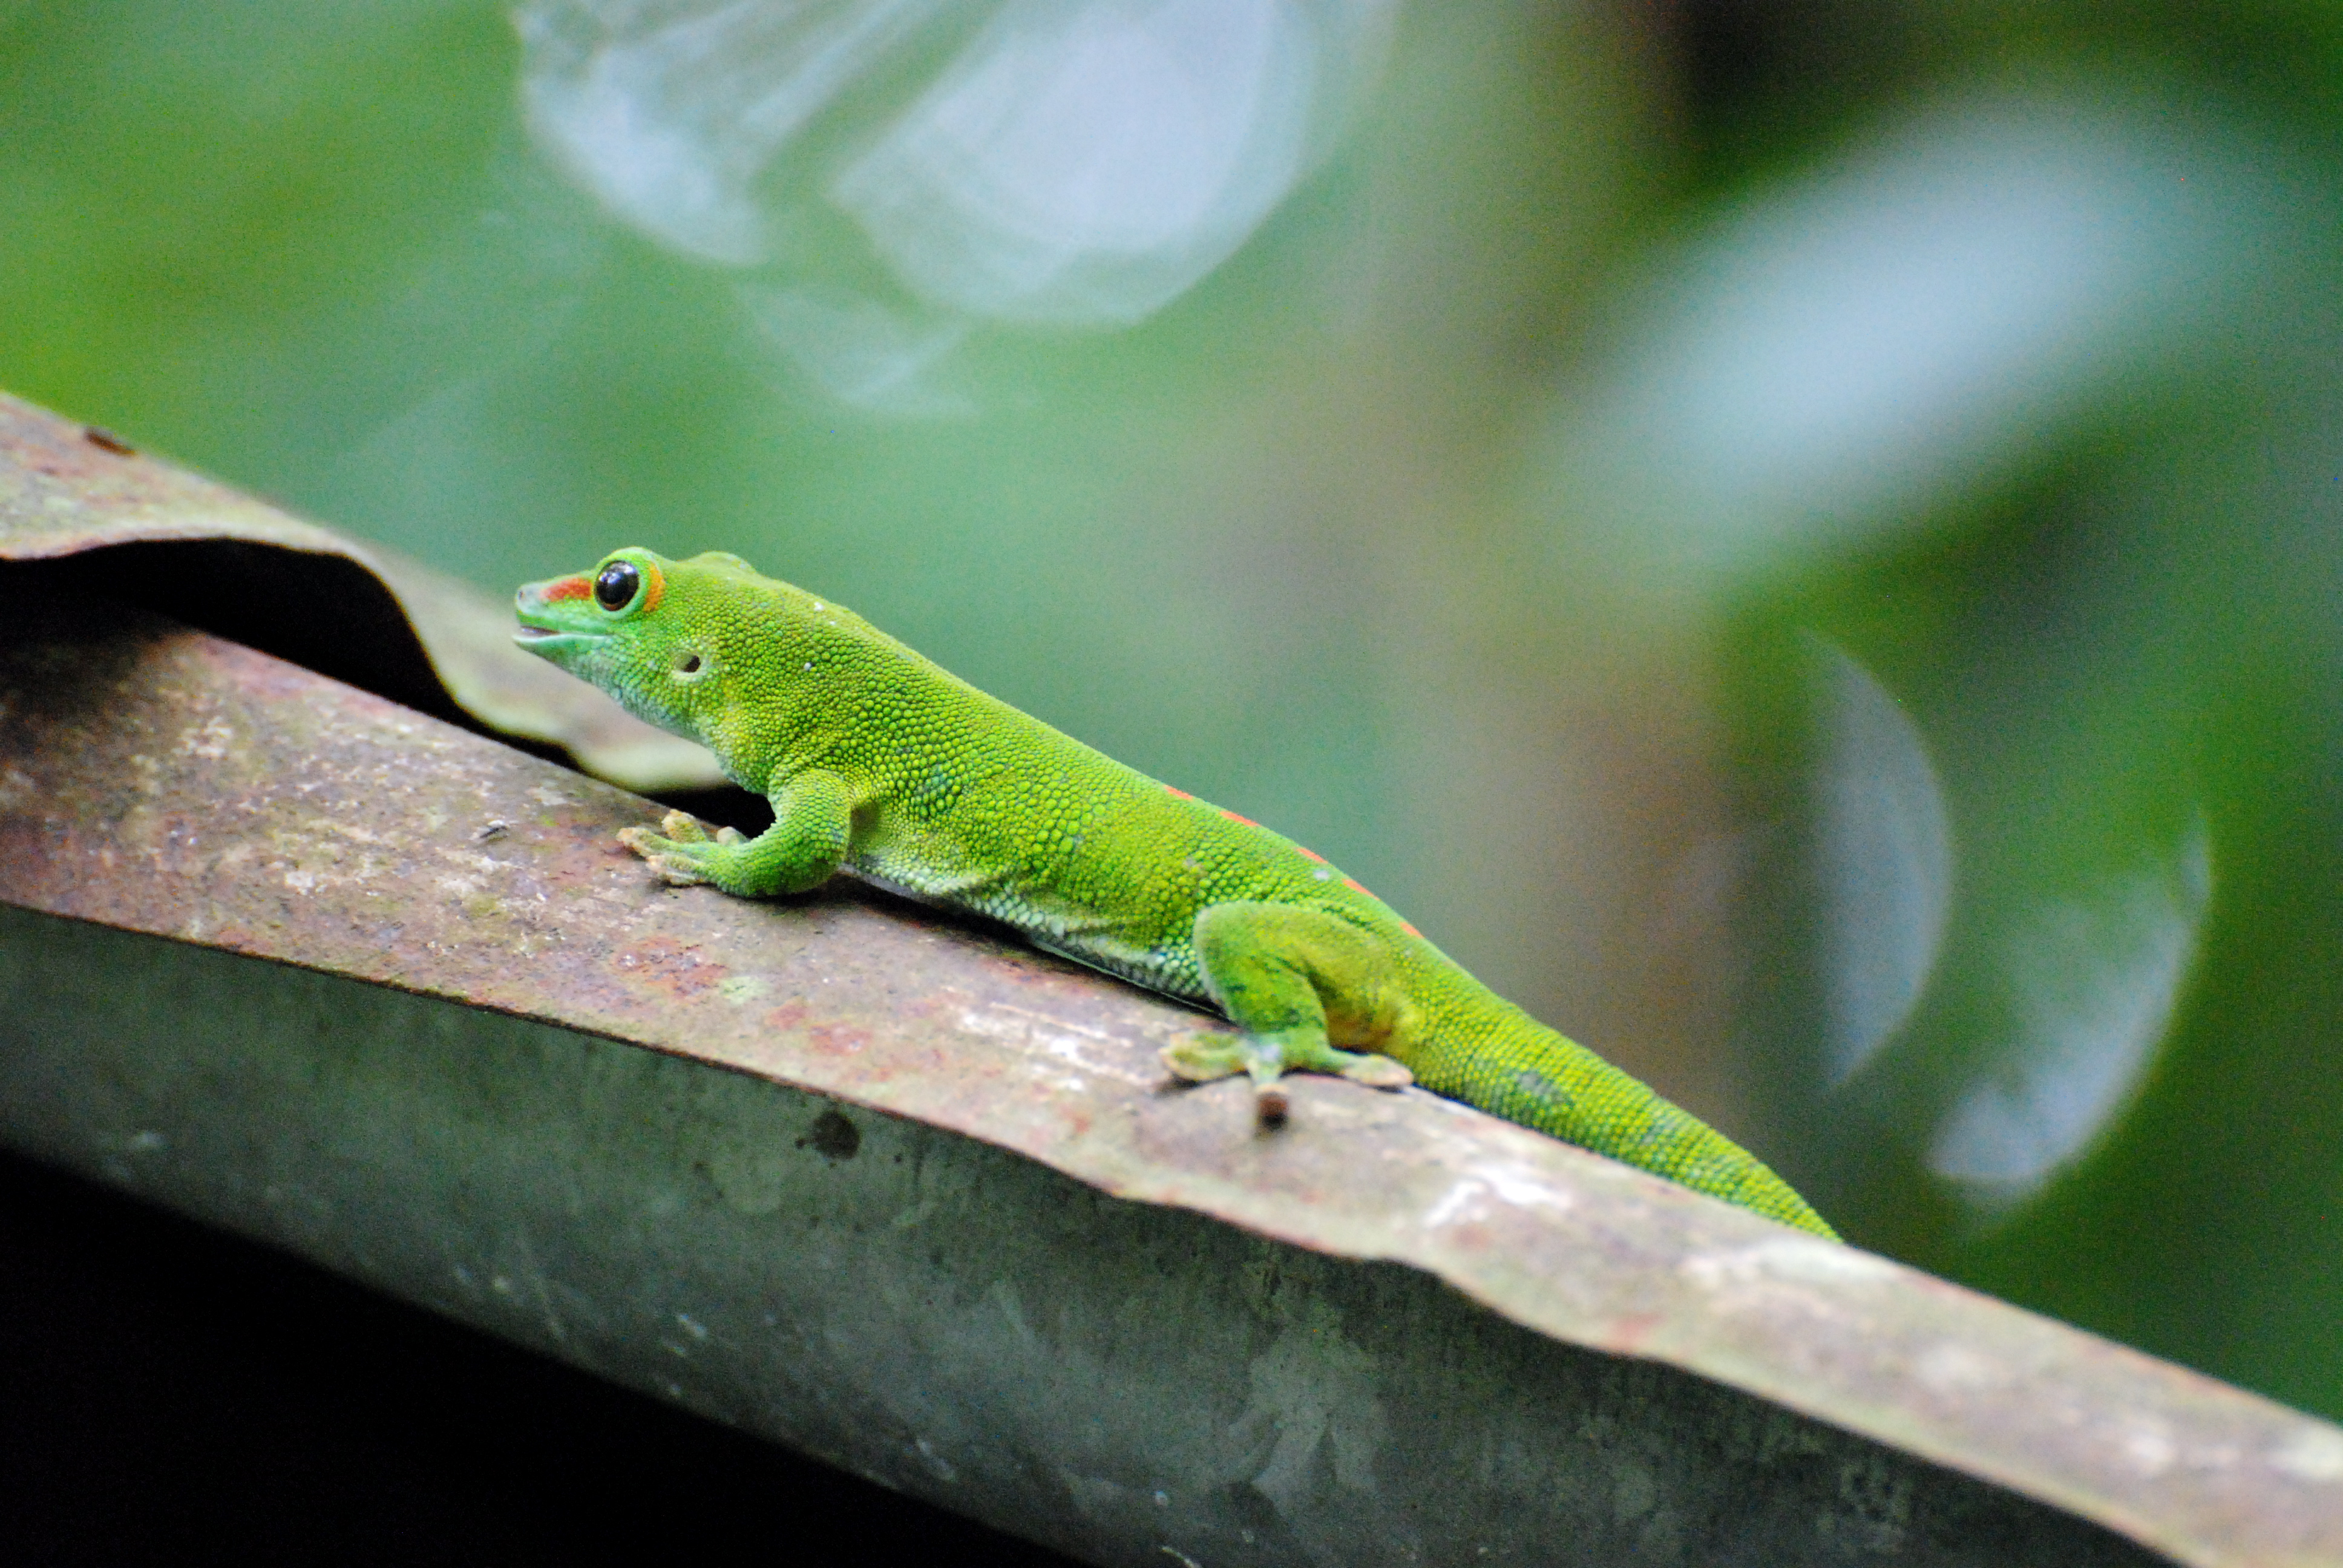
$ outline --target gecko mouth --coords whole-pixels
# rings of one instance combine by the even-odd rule
[[[544,652],[556,648],[582,648],[607,642],[608,634],[588,632],[523,624],[513,634],[516,644],[536,652]]]

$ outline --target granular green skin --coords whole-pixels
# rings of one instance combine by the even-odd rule
[[[522,645],[600,687],[644,719],[709,746],[732,779],[772,802],[774,826],[752,839],[726,829],[712,839],[683,814],[621,836],[666,879],[754,897],[803,891],[844,869],[886,888],[1006,922],[1041,947],[1226,1014],[1239,1034],[1199,1033],[1165,1052],[1172,1071],[1197,1081],[1244,1071],[1254,1079],[1266,1115],[1283,1112],[1276,1078],[1286,1070],[1332,1071],[1383,1088],[1407,1081],[1825,1237],[1833,1231],[1797,1194],[1753,1156],[1634,1080],[1492,993],[1356,882],[1286,838],[1142,775],[970,686],[844,609],[718,553],[677,562],[631,548],[608,556],[593,572],[526,586],[517,598]]]

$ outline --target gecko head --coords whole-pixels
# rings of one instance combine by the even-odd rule
[[[706,740],[708,722],[721,709],[732,638],[725,631],[738,621],[726,614],[729,587],[755,576],[738,557],[714,553],[674,562],[641,548],[627,548],[610,553],[590,571],[525,585],[516,595],[518,645],[606,691],[639,718],[688,739]]]

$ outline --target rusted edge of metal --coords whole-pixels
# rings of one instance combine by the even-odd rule
[[[599,694],[513,647],[509,606],[460,581],[387,550],[355,541],[198,475],[146,456],[113,432],[77,425],[0,392],[0,561],[52,561],[128,548],[238,544],[347,563],[377,590],[412,633],[418,653],[458,707],[492,730],[562,748],[590,772],[636,789],[657,791],[713,788],[724,780],[706,749],[644,724]],[[203,623],[205,605],[186,600],[176,608],[180,618]],[[281,608],[288,619],[297,609],[329,619],[332,612],[287,604]]]
[[[1154,1053],[1200,1017],[1030,951],[850,890],[764,905],[658,886],[611,835],[656,813],[648,802],[230,642],[63,598],[21,606],[0,653],[0,900],[534,1017],[803,1088],[1005,1147],[1117,1195],[1191,1209],[1297,1247],[1420,1267],[1514,1322],[1571,1343],[1672,1364],[2069,1511],[2188,1563],[2343,1563],[2343,1431],[2221,1383],[1850,1248],[1820,1241],[1434,1097],[1302,1080],[1285,1131],[1256,1131],[1242,1088],[1172,1089]],[[106,538],[107,493],[57,485],[77,538]],[[0,447],[0,496],[25,489]]]

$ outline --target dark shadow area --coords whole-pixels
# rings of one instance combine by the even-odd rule
[[[236,539],[119,544],[46,561],[0,561],[0,587],[15,603],[38,603],[66,593],[122,601],[251,648],[565,767],[576,765],[562,749],[493,730],[458,707],[437,677],[416,633],[391,594],[370,572],[347,559]],[[771,820],[765,801],[729,787],[673,792],[658,798],[717,825],[758,832]]]
[[[1686,139],[1705,178],[1732,185],[1753,167],[1809,153],[1815,142],[1870,109],[1893,103],[1927,56],[1926,32],[1907,6],[1844,4],[1835,0],[1679,0],[1670,12],[1677,85]]]
[[[838,1565],[913,1563],[991,1568],[1071,1568],[1068,1560],[392,1302],[283,1255],[158,1211],[14,1156],[0,1155],[0,1560],[9,1563],[635,1563],[647,1560]]]
[[[479,733],[489,733],[457,706],[437,678],[414,630],[387,588],[366,569],[344,558],[233,539],[115,545],[61,558],[0,565],[0,579],[17,593],[45,588],[126,602],[259,650]]]

